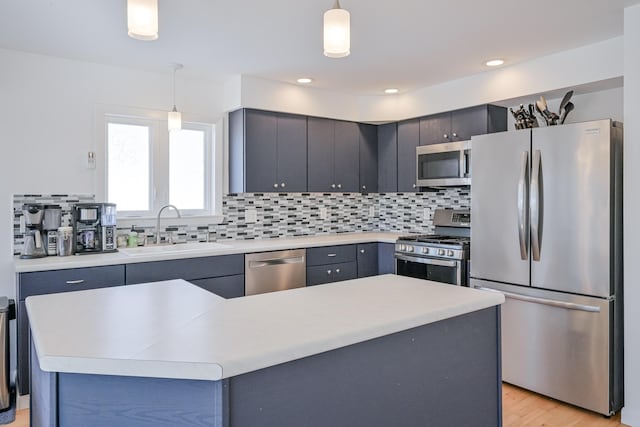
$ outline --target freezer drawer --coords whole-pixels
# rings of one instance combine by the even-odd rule
[[[613,379],[612,373],[613,345],[612,324],[613,300],[578,296],[549,291],[472,279],[472,287],[502,292],[507,298],[501,309],[502,321],[502,369],[504,381],[563,401],[607,415],[618,409],[612,391]]]

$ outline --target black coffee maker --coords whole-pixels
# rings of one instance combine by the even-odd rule
[[[110,252],[117,251],[116,238],[116,205],[108,203],[83,203],[73,205],[73,224],[75,239],[75,254],[84,254]]]
[[[46,249],[46,244],[43,238],[43,229],[44,207],[39,204],[24,204],[22,211],[25,224],[24,241],[21,253],[20,258],[24,259],[41,258],[47,256]]]

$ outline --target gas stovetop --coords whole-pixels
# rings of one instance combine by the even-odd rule
[[[435,244],[456,245],[462,246],[470,243],[470,238],[466,237],[458,236],[451,236],[434,234],[432,235],[424,234],[426,235],[412,235],[402,236],[398,238],[398,242],[415,243]]]
[[[469,247],[470,239],[467,237],[440,235],[409,235],[400,237],[396,242],[395,249],[396,254],[425,257],[442,258],[455,259],[460,260],[469,258]]]

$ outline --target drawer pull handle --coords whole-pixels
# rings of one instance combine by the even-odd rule
[[[66,284],[79,284],[84,283],[85,280],[83,279],[80,279],[76,280],[68,280],[67,279]]]
[[[329,257],[335,257],[338,255],[335,253],[330,253],[326,255]]]

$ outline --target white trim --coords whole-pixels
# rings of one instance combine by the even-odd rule
[[[150,181],[150,212],[131,212],[126,216],[121,216],[119,211],[118,224],[133,221],[141,225],[149,219],[155,220],[153,213],[157,212],[161,206],[160,200],[168,200],[168,174],[163,175],[167,178],[157,182],[159,172],[164,166],[168,167],[168,158],[157,146],[162,145],[169,148],[169,135],[167,129],[167,112],[142,108],[114,105],[96,104],[94,112],[94,150],[96,162],[96,200],[107,200],[107,118],[121,118],[125,121],[148,121],[153,122],[151,129],[151,147],[150,160],[153,166]],[[207,161],[205,172],[206,209],[202,210],[183,212],[184,224],[208,222],[214,224],[222,222],[222,198],[228,187],[225,171],[227,155],[224,145],[226,140],[224,117],[214,120],[193,114],[183,114],[184,127],[205,131],[211,144],[205,144]],[[158,195],[158,188],[167,188],[162,191]]]

